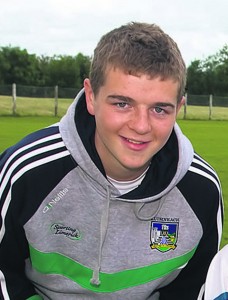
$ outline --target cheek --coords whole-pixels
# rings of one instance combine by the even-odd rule
[[[115,131],[118,126],[116,122],[116,121],[111,118],[110,118],[106,115],[99,117],[97,114],[96,116],[96,126],[98,131],[101,132],[110,132]]]
[[[155,132],[155,135],[156,133],[158,139],[165,140],[165,141],[168,140],[168,139],[172,132],[173,128],[175,122],[171,121],[170,122],[157,124],[156,128],[153,128],[153,132]]]
[[[96,117],[96,122],[97,126],[99,126],[101,130],[108,130],[113,131],[121,127],[124,122],[123,117],[124,116],[120,116],[117,114],[113,113],[113,110],[108,108],[102,109],[100,106],[99,109],[96,110],[95,119]]]

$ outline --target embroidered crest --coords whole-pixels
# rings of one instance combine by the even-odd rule
[[[56,235],[60,235],[64,236],[73,240],[77,240],[81,239],[81,235],[78,229],[67,226],[60,224],[54,223],[56,224],[52,224],[50,230],[51,228],[51,232]]]
[[[151,230],[150,239],[151,243],[150,245],[151,249],[156,249],[160,251],[161,252],[166,252],[172,249],[173,251],[177,246],[178,231],[179,223],[179,219],[177,218],[154,218],[151,223]]]

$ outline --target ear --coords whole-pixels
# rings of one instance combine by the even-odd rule
[[[184,95],[179,103],[178,102],[177,109],[177,113],[176,111],[177,115],[183,105],[185,104],[185,98]]]
[[[86,102],[88,112],[92,115],[94,115],[94,97],[95,99],[94,95],[91,85],[90,81],[87,77],[84,81],[84,86]]]

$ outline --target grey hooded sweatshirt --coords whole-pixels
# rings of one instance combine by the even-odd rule
[[[217,175],[210,165],[193,151],[192,145],[176,124],[170,137],[166,144],[153,158],[145,177],[139,186],[126,194],[121,194],[108,180],[94,144],[95,121],[93,116],[89,115],[86,108],[84,91],[82,90],[59,123],[31,134],[14,146],[6,150],[0,157],[0,195],[1,212],[0,251],[0,299],[9,300],[48,300],[99,299],[128,300],[160,299],[191,300],[200,299],[203,292],[203,286],[210,261],[218,250],[222,227],[222,199],[220,185]]]

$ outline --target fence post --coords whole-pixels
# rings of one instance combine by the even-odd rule
[[[55,118],[58,114],[58,85],[56,85],[55,88],[55,93],[54,91],[55,97],[55,101],[54,114]]]
[[[212,112],[213,100],[213,96],[211,93],[209,96],[209,120],[211,120],[212,116]]]
[[[185,95],[184,109],[184,117],[182,118],[186,119],[187,117],[187,92]]]
[[[14,82],[12,85],[12,113],[14,117],[16,114],[16,85]]]

